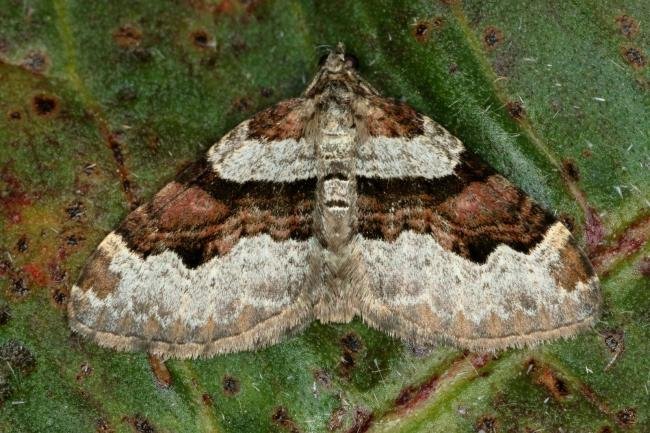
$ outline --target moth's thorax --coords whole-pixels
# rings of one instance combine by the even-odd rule
[[[353,93],[343,84],[336,82],[327,86],[321,95],[317,97],[313,140],[317,159],[317,173],[318,179],[316,219],[317,231],[322,242],[329,250],[337,252],[349,242],[354,232],[356,193],[355,175],[356,131],[351,101],[354,97]]]

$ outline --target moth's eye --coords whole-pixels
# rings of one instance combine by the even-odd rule
[[[349,54],[345,53],[345,62],[346,66],[353,69],[357,69],[359,62],[356,56]]]
[[[318,66],[323,66],[325,63],[328,57],[328,54],[323,54],[320,58],[318,64],[320,65]]]

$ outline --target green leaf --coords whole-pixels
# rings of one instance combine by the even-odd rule
[[[649,2],[639,1],[523,2],[447,1],[192,1],[104,2],[53,0],[0,0],[0,306],[0,431],[13,432],[379,432],[534,431],[557,432],[650,431],[649,319],[650,151],[648,40]],[[92,250],[135,204],[146,199],[238,122],[279,100],[298,95],[315,72],[318,58],[340,40],[359,58],[361,73],[385,95],[401,98],[444,125],[503,174],[573,226],[574,233],[587,248],[603,282],[604,312],[597,329],[571,340],[491,355],[460,352],[450,347],[408,347],[356,321],[347,325],[312,324],[303,334],[263,351],[220,356],[209,360],[167,362],[171,385],[160,384],[166,374],[143,354],[114,353],[70,334],[64,306],[69,288]],[[342,362],[348,338],[358,338],[362,348]]]

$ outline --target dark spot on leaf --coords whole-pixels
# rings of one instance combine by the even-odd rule
[[[548,366],[540,366],[535,372],[535,383],[544,387],[551,395],[556,400],[563,400],[570,393],[566,382],[560,377],[558,373],[553,370]]]
[[[214,401],[211,395],[207,393],[203,393],[202,396],[202,400],[204,405],[209,406],[213,406],[214,402]]]
[[[48,69],[49,63],[48,57],[44,54],[40,52],[35,51],[27,54],[21,63],[22,67],[34,73],[42,74]]]
[[[252,101],[247,97],[238,97],[233,101],[232,105],[234,109],[240,112],[248,112],[252,107]]]
[[[263,97],[267,98],[273,95],[273,91],[272,89],[267,87],[264,87],[260,89],[260,95]]]
[[[102,418],[101,418],[97,420],[96,425],[96,433],[114,433],[114,430],[106,420]]]
[[[22,113],[18,110],[9,110],[11,111],[7,112],[7,117],[8,119],[13,121],[17,121],[22,119]]]
[[[142,38],[142,32],[137,28],[131,25],[127,24],[120,27],[113,32],[113,38],[116,44],[122,48],[133,48],[139,46],[141,42]]]
[[[622,55],[628,64],[630,64],[633,68],[638,69],[642,68],[646,66],[647,62],[645,55],[640,48],[634,47],[623,47],[621,50]]]
[[[135,432],[140,433],[156,433],[156,429],[154,427],[146,418],[141,415],[136,415],[130,418],[126,418],[129,423],[131,424]]]
[[[55,289],[53,293],[52,298],[57,305],[61,306],[65,304],[67,299],[67,294],[63,291],[59,289]]]
[[[313,372],[313,376],[315,380],[319,385],[323,387],[328,388],[330,387],[332,383],[332,379],[329,373],[323,369],[319,369]]]
[[[23,235],[19,239],[16,244],[16,250],[20,253],[24,253],[28,248],[28,242],[27,237]]]
[[[359,336],[355,332],[351,332],[341,337],[341,343],[344,349],[353,353],[357,353],[362,350],[364,346],[363,342]]]
[[[623,427],[628,427],[633,425],[636,423],[637,417],[636,410],[633,408],[626,408],[621,410],[616,413],[616,417],[617,423]]]
[[[59,108],[59,104],[58,99],[49,95],[41,94],[33,97],[32,100],[32,109],[36,115],[44,117],[51,117],[58,113]]]
[[[580,173],[579,169],[577,165],[574,160],[568,159],[564,159],[562,162],[562,170],[565,175],[570,179],[577,182],[580,178]]]
[[[495,27],[491,26],[485,29],[483,33],[483,40],[485,45],[489,50],[493,49],[503,41],[504,37],[502,31]]]
[[[525,115],[525,110],[521,102],[519,101],[510,101],[506,104],[506,108],[508,112],[511,117],[518,120],[522,119]]]
[[[11,319],[12,318],[12,314],[11,309],[9,305],[4,303],[0,303],[0,326],[7,324]]]
[[[79,220],[83,217],[85,213],[85,209],[83,203],[77,200],[76,200],[67,206],[65,210],[69,218],[73,220]]]
[[[615,18],[615,20],[619,27],[620,33],[627,38],[630,39],[634,38],[638,33],[640,28],[639,24],[633,17],[626,15],[622,15]]]
[[[230,375],[224,375],[222,382],[222,387],[225,394],[231,396],[237,394],[240,390],[240,384],[238,380],[234,377]]]
[[[291,433],[299,433],[300,431],[294,421],[290,417],[287,409],[282,406],[278,406],[275,410],[272,415],[273,422],[281,427],[285,430]]]
[[[66,245],[71,246],[77,246],[80,240],[80,238],[76,235],[72,234],[74,235],[70,235],[65,238]]]
[[[420,21],[415,24],[413,28],[413,34],[418,42],[422,43],[428,41],[431,25],[430,21]]]
[[[599,433],[613,433],[613,432],[610,426],[603,426],[599,431]]]
[[[372,424],[373,418],[373,413],[369,409],[361,408],[357,408],[355,412],[354,424],[345,433],[362,433],[367,432],[370,428]]]
[[[593,156],[593,152],[591,150],[587,149],[583,149],[581,153],[582,156],[586,158],[589,158]]]
[[[19,370],[21,373],[26,374],[33,372],[36,367],[36,359],[30,350],[22,343],[16,340],[9,340],[0,347],[0,363],[6,363],[10,365],[12,369]]]
[[[12,279],[12,282],[10,288],[13,293],[19,296],[24,296],[28,294],[29,293],[29,289],[23,277],[17,277]]]
[[[646,256],[648,257],[643,257],[640,261],[637,268],[640,274],[645,277],[650,277],[650,257]]]
[[[205,49],[210,47],[210,37],[208,33],[203,29],[193,31],[190,35],[190,38],[194,46],[199,47],[197,48]]]
[[[624,333],[620,330],[614,329],[606,331],[602,334],[603,340],[608,350],[612,353],[622,352],[624,349]]]
[[[448,68],[448,70],[449,74],[453,74],[452,75],[457,73],[459,69],[459,67],[457,63],[451,63]]]
[[[76,381],[80,381],[86,377],[90,376],[93,372],[93,368],[91,367],[89,363],[85,362],[80,365],[79,370],[76,376]]]
[[[496,433],[498,430],[498,423],[495,417],[485,415],[480,418],[475,425],[475,433]]]

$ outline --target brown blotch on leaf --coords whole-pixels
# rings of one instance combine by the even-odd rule
[[[535,371],[535,383],[544,387],[551,395],[554,399],[560,401],[567,397],[570,393],[566,383],[557,373],[547,366],[540,366],[538,370]]]
[[[85,362],[80,365],[79,371],[75,377],[77,381],[80,381],[86,377],[88,377],[93,374],[93,369],[89,363]]]
[[[629,427],[634,425],[637,420],[637,416],[635,408],[626,408],[621,410],[616,413],[616,420],[619,425],[623,427]]]
[[[562,170],[565,175],[570,179],[574,181],[580,181],[580,173],[579,169],[577,165],[574,160],[568,159],[564,159],[562,162]]]
[[[231,396],[236,395],[240,390],[240,384],[239,380],[234,377],[230,375],[224,375],[222,382],[222,388],[225,394]]]
[[[266,87],[262,87],[260,90],[260,95],[263,97],[267,98],[273,95],[273,90],[270,88]]]
[[[0,364],[8,364],[13,370],[18,370],[25,375],[34,371],[36,367],[36,360],[33,354],[22,342],[15,340],[9,340],[0,347]]]
[[[369,409],[361,408],[356,408],[354,420],[354,424],[345,432],[348,433],[363,433],[368,431],[372,425],[373,419],[373,413]]]
[[[95,432],[98,433],[114,433],[115,430],[112,427],[104,418],[99,418],[96,422],[95,427],[96,425],[96,429]]]
[[[510,101],[505,105],[509,115],[514,119],[518,120],[522,119],[525,115],[525,110],[522,103],[519,101]]]
[[[22,114],[20,110],[11,110],[7,112],[7,119],[11,120],[12,121],[18,121],[22,119]]]
[[[21,66],[26,69],[34,73],[41,74],[47,71],[50,63],[49,58],[44,54],[38,51],[34,51],[27,54],[21,62]]]
[[[117,29],[113,33],[113,38],[116,44],[122,48],[133,48],[139,46],[142,40],[142,32],[137,28],[129,24],[125,24]]]
[[[252,109],[253,103],[249,97],[244,96],[242,97],[238,97],[233,101],[232,106],[234,109],[240,112],[247,112]]]
[[[634,47],[621,47],[621,53],[626,62],[636,69],[640,69],[646,66],[647,62],[645,55],[640,48]]]
[[[16,251],[20,253],[24,253],[28,248],[28,241],[27,237],[24,235],[19,238],[19,239],[16,244]]]
[[[204,405],[208,406],[212,406],[214,405],[214,401],[212,397],[209,393],[203,393],[202,396],[202,401]]]
[[[12,279],[10,287],[11,292],[20,297],[26,296],[29,292],[29,288],[24,278],[19,276]]]
[[[313,372],[313,376],[315,381],[321,386],[327,388],[329,388],[332,384],[332,379],[330,375],[327,371],[322,369],[318,369]]]
[[[431,28],[432,25],[430,21],[418,21],[413,27],[413,34],[418,42],[422,43],[428,40]]]
[[[71,220],[80,221],[85,214],[85,208],[82,202],[75,200],[67,206],[65,210],[68,216]]]
[[[52,294],[52,298],[56,305],[61,306],[65,305],[68,296],[67,293],[59,289],[55,289],[53,293]]]
[[[400,392],[395,400],[394,405],[401,410],[408,410],[416,406],[427,399],[436,388],[439,382],[439,378],[437,375],[433,375],[424,382],[418,385],[410,385],[403,388]]]
[[[350,332],[342,337],[340,341],[344,349],[353,353],[357,353],[361,351],[364,346],[362,339],[354,332]]]
[[[31,105],[33,112],[37,115],[43,117],[52,117],[59,113],[60,106],[59,102],[57,98],[53,96],[44,94],[40,94],[33,96]]]
[[[138,414],[133,417],[129,417],[125,418],[127,422],[129,422],[133,428],[136,433],[156,433],[155,427],[143,416]]]
[[[485,29],[483,33],[483,39],[485,47],[490,50],[493,49],[501,43],[503,42],[504,38],[503,32],[499,29],[495,27],[491,26]]]
[[[625,347],[624,340],[624,333],[620,330],[614,329],[606,331],[602,334],[603,340],[606,346],[611,353],[619,353],[623,351]]]
[[[598,433],[613,433],[613,432],[610,426],[603,426],[599,431]]]
[[[593,252],[601,243],[605,235],[605,228],[601,218],[597,211],[593,208],[589,207],[586,214],[585,235],[587,247],[589,252]]]
[[[633,17],[626,15],[617,16],[615,20],[618,25],[620,33],[627,38],[630,39],[634,38],[639,32],[640,28],[639,23]]]
[[[204,49],[210,48],[211,44],[211,39],[209,34],[203,29],[193,31],[190,35],[190,38],[194,46],[199,48]]]
[[[478,420],[475,425],[475,433],[496,433],[499,428],[498,422],[495,417],[485,415]]]
[[[284,406],[280,406],[276,408],[271,417],[273,422],[281,427],[285,430],[291,433],[299,433],[300,431],[295,422],[289,415],[288,411]]]

